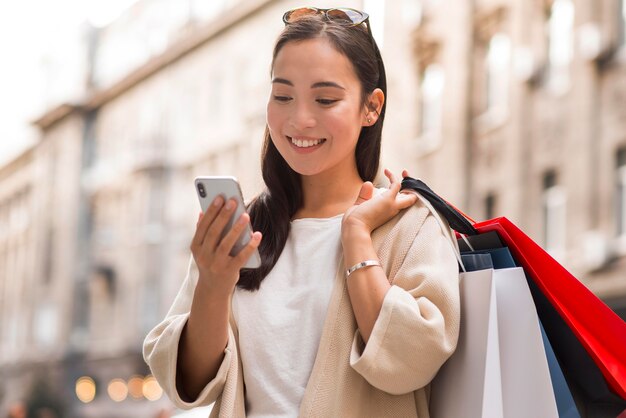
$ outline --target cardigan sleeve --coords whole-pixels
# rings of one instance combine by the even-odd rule
[[[197,269],[192,256],[189,265],[187,275],[165,319],[147,334],[143,344],[143,356],[152,373],[166,394],[176,407],[183,409],[188,409],[211,404],[221,395],[229,373],[234,373],[234,369],[237,365],[235,338],[231,327],[229,327],[229,337],[223,360],[214,379],[207,384],[195,400],[191,400],[177,387],[177,365],[180,337],[189,317],[192,301],[198,278]]]
[[[460,307],[458,264],[449,239],[443,233],[436,218],[429,212],[411,245],[404,260],[392,279],[392,286],[385,295],[381,309],[366,346],[357,329],[353,342],[350,359],[350,365],[373,386],[388,393],[398,395],[412,392],[429,384],[439,369],[456,348],[459,333]]]

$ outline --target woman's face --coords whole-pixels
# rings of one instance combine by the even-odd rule
[[[301,175],[310,176],[329,171],[339,175],[344,170],[356,170],[355,149],[362,126],[366,123],[366,113],[361,101],[361,86],[353,67],[348,58],[333,48],[326,38],[317,38],[308,40],[287,43],[281,49],[274,60],[272,88],[267,108],[267,121],[273,143],[291,168]]]

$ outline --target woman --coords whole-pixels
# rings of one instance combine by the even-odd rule
[[[372,184],[378,170],[386,90],[385,67],[368,25],[367,14],[351,9],[329,9],[301,8],[284,13],[285,27],[274,48],[262,168],[266,189],[249,204],[248,211],[220,242],[219,237],[234,209],[234,204],[219,199],[200,217],[191,246],[193,256],[188,275],[168,315],[146,338],[143,355],[162,387],[175,404],[183,409],[216,402],[211,416],[236,417],[283,417],[306,416],[339,417],[428,417],[429,382],[457,345],[459,317],[458,267],[452,247],[434,217],[414,194],[399,193],[401,183],[390,171],[384,170],[391,184],[388,190]],[[255,231],[249,244],[234,258],[227,254],[248,221]],[[252,270],[240,269],[257,246],[262,258],[262,267]]]

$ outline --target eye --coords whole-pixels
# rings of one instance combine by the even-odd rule
[[[317,99],[316,101],[322,105],[326,105],[325,106],[334,104],[334,103],[339,101],[340,100],[330,99]]]
[[[291,97],[285,96],[281,96],[275,95],[273,96],[274,100],[275,100],[279,102],[285,103],[291,100]]]

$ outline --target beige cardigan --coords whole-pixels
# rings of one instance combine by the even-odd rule
[[[392,286],[385,297],[381,311],[366,346],[359,335],[342,268],[337,273],[316,358],[300,408],[300,417],[429,417],[428,406],[431,380],[456,347],[459,330],[460,305],[457,262],[451,245],[432,213],[419,201],[371,233],[373,244]],[[238,331],[232,318],[224,359],[215,378],[207,384],[195,401],[185,402],[176,388],[176,375],[179,338],[188,318],[198,273],[192,261],[189,272],[166,318],[147,335],[143,348],[144,358],[167,395],[177,407],[188,409],[216,402],[210,417],[245,417],[245,403],[242,365],[238,353]]]

